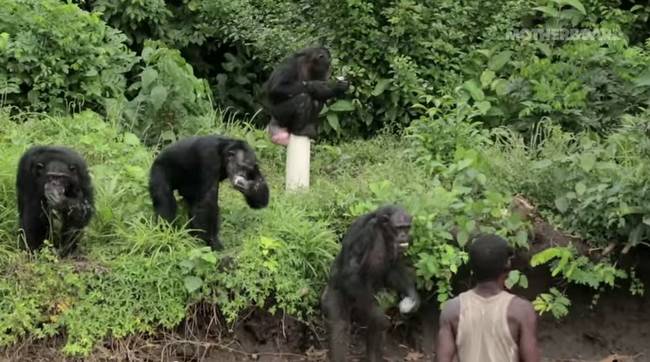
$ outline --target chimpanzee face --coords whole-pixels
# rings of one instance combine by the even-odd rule
[[[305,52],[309,66],[309,73],[310,79],[315,80],[325,80],[329,77],[330,73],[331,58],[330,53],[326,48],[320,47],[318,48],[310,48]]]
[[[395,239],[396,243],[401,247],[407,247],[410,241],[410,231],[412,222],[412,218],[409,214],[402,210],[399,210],[391,215],[390,219],[390,223],[391,227],[394,231]]]
[[[250,189],[253,183],[257,181],[258,175],[257,165],[255,156],[244,150],[238,149],[240,150],[233,150],[228,152],[226,169],[227,167],[228,178],[235,189],[244,192]]]
[[[229,150],[226,159],[226,170],[230,181],[233,187],[245,195],[247,203],[254,208],[258,208],[267,206],[269,199],[269,193],[267,184],[258,167],[255,155],[252,151],[244,149]]]
[[[34,171],[37,176],[39,185],[42,185],[45,198],[50,205],[55,205],[62,201],[65,197],[69,197],[74,191],[74,185],[78,185],[80,182],[77,169],[79,167],[73,163],[69,163],[55,159],[46,163],[37,161],[34,165]]]
[[[399,248],[404,248],[408,247],[410,240],[410,232],[412,221],[412,217],[404,209],[397,207],[391,207],[384,209],[385,214],[381,215],[383,229],[387,239],[393,245],[389,245],[390,249],[401,247]]]

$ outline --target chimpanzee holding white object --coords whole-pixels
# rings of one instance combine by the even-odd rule
[[[367,357],[369,362],[382,361],[382,348],[384,331],[389,327],[389,322],[375,299],[375,292],[382,288],[387,287],[396,290],[403,298],[399,304],[400,313],[410,313],[416,310],[420,302],[413,279],[401,261],[401,250],[409,245],[412,218],[404,209],[390,204],[360,217],[350,227],[342,242],[342,249],[334,261],[331,270],[329,282],[321,298],[321,306],[328,326],[330,357],[333,362],[345,362],[348,343],[348,329],[352,312],[361,317],[361,321],[367,325]]]

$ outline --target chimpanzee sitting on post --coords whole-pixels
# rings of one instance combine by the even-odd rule
[[[348,82],[341,80],[331,82],[327,80],[330,75],[330,51],[323,47],[305,48],[292,55],[273,71],[265,85],[265,107],[272,117],[268,128],[272,141],[277,144],[288,145],[290,133],[315,139],[319,131],[318,118],[319,114],[327,100],[342,95],[349,87]]]
[[[350,227],[342,242],[342,248],[332,265],[329,282],[321,298],[321,306],[328,326],[330,357],[333,362],[345,361],[348,343],[348,328],[352,311],[361,317],[361,321],[367,325],[367,357],[370,362],[382,361],[383,332],[389,327],[389,322],[375,300],[375,292],[384,287],[396,290],[403,298],[399,305],[400,313],[412,313],[419,305],[419,297],[413,281],[402,262],[400,248],[408,247],[412,217],[403,209],[397,206],[389,205],[380,208],[357,219]]]

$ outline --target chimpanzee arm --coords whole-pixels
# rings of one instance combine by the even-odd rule
[[[62,213],[66,220],[66,224],[71,227],[82,228],[87,225],[94,212],[94,208],[87,196],[80,191],[71,197],[66,198],[55,208]]]
[[[327,81],[312,80],[314,81],[306,81],[305,84],[308,93],[318,100],[323,101],[342,95],[348,87],[348,83],[343,81],[337,81],[333,83],[333,84]]]
[[[369,252],[369,241],[367,236],[363,235],[359,238],[355,238],[355,233],[352,232],[351,235],[354,240],[343,240],[344,248],[349,244],[349,249],[344,251],[343,257],[343,266],[340,275],[340,279],[342,283],[342,288],[346,294],[362,305],[366,306],[373,302],[374,298],[371,281],[364,279],[362,273],[363,264],[366,258],[365,254]]]
[[[406,267],[402,263],[398,261],[388,272],[386,279],[386,285],[390,288],[396,290],[402,298],[407,297],[411,299],[415,304],[413,310],[419,306],[419,296],[415,287],[415,284]]]
[[[343,285],[343,289],[347,295],[353,298],[355,302],[361,305],[367,306],[372,303],[374,296],[372,288],[369,281],[364,281],[360,273],[359,267],[360,265],[354,261],[349,261],[341,274],[341,278]]]
[[[300,81],[291,81],[287,80],[274,84],[270,87],[269,94],[270,98],[276,102],[280,102],[285,101],[303,93],[308,93],[308,91],[305,83]]]

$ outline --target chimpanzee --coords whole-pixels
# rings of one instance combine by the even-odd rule
[[[326,100],[342,95],[349,87],[348,82],[341,80],[331,82],[327,80],[330,75],[330,53],[328,49],[323,47],[304,48],[289,57],[274,70],[265,85],[265,107],[272,117],[269,126],[269,131],[274,143],[284,145],[288,144],[289,133],[314,138],[318,135],[319,125],[317,120]]]
[[[48,235],[63,257],[75,249],[82,230],[89,222],[94,212],[94,198],[92,185],[85,160],[76,152],[68,148],[53,146],[34,146],[26,151],[19,161],[17,177],[17,191],[20,228],[24,231],[27,246],[31,251],[39,248]],[[60,221],[60,236],[55,236],[54,228],[50,228]]]
[[[328,326],[330,357],[333,362],[345,361],[348,343],[348,329],[351,314],[358,315],[368,328],[367,333],[367,360],[373,362],[382,360],[382,345],[384,331],[388,328],[389,322],[375,300],[375,292],[384,287],[396,290],[403,298],[399,304],[400,313],[410,313],[419,306],[419,297],[412,279],[402,262],[400,248],[408,247],[412,217],[401,207],[388,205],[360,217],[352,224],[342,241],[342,249],[333,263],[328,284],[321,298],[321,306]]]
[[[219,227],[218,183],[228,178],[235,189],[243,194],[248,205],[255,209],[266,207],[269,202],[269,189],[264,178],[259,169],[253,149],[245,141],[217,136],[198,136],[181,140],[165,148],[155,159],[150,172],[149,189],[155,213],[170,223],[176,217],[177,204],[173,193],[176,189],[189,206],[190,224],[194,234],[216,250],[223,248],[218,236]]]

